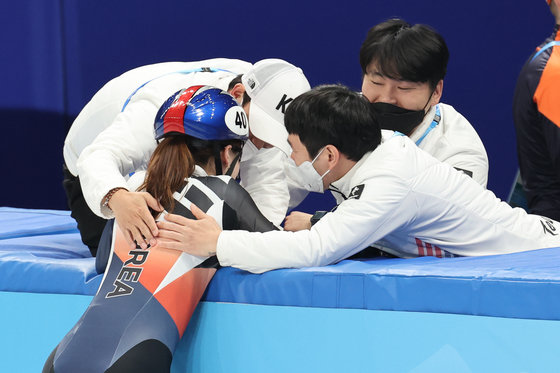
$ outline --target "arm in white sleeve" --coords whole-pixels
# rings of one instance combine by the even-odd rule
[[[489,167],[486,153],[483,147],[480,149],[466,149],[462,152],[451,157],[446,160],[445,163],[449,164],[459,171],[463,172],[467,171],[466,174],[474,179],[478,183],[485,188],[487,187]]]
[[[127,187],[125,176],[134,171],[145,168],[157,144],[154,137],[153,122],[160,104],[146,99],[140,99],[130,103],[125,110],[116,117],[112,124],[98,135],[91,145],[85,148],[78,160],[78,171],[84,196],[89,206],[93,212],[102,217],[113,218],[112,212],[107,208],[102,208],[102,201],[105,195],[112,189],[118,187]]]
[[[190,63],[167,63],[152,65],[133,70],[127,73],[127,79],[136,82],[148,83],[140,90],[135,92],[125,110],[117,115],[111,124],[81,153],[77,167],[85,198],[89,206],[97,215],[108,218],[112,217],[111,210],[101,207],[102,200],[109,190],[116,187],[126,187],[125,174],[145,168],[156,145],[153,129],[153,124],[157,111],[162,103],[172,94],[180,89],[195,85],[210,85],[225,89],[234,77],[239,73],[244,73],[251,67],[250,63],[238,60],[220,58]],[[227,70],[215,72],[196,72],[180,74],[180,72],[202,67]],[[129,87],[123,83],[118,86]],[[119,92],[118,98],[124,92]],[[124,98],[128,95],[127,89]]]
[[[340,204],[336,211],[327,214],[309,230],[294,232],[281,231],[261,233],[238,231],[224,231],[220,234],[217,245],[217,255],[221,265],[235,267],[255,273],[281,268],[296,268],[327,265],[337,262],[367,247],[396,229],[407,221],[414,212],[411,208],[404,211],[398,208],[407,192],[405,186],[392,184],[387,188],[380,187],[378,191],[372,189],[362,194],[362,199],[349,199]]]

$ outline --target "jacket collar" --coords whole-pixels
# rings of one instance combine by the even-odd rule
[[[416,128],[413,133],[409,136],[412,141],[416,143],[420,138],[426,131],[431,124],[434,119],[435,114],[436,110],[436,105],[434,105],[428,111],[424,117],[424,118],[420,125],[416,127]]]
[[[192,176],[199,177],[203,177],[208,176],[208,175],[204,169],[198,165],[195,165],[195,168],[193,173]]]
[[[375,160],[377,156],[382,157],[383,149],[386,143],[392,139],[403,138],[407,137],[395,131],[386,130],[382,130],[382,137],[381,142],[375,150],[367,153],[342,177],[331,184],[328,189],[334,192],[333,194],[339,203],[343,200],[348,199],[352,193],[352,189],[365,181],[361,178],[367,173],[360,173],[361,177],[359,178],[354,178],[361,168],[365,168],[365,170],[370,169],[372,162],[379,162],[379,159]],[[340,199],[337,197],[339,196],[343,197]]]

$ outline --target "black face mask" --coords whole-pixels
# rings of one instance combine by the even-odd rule
[[[409,110],[387,103],[378,102],[370,104],[373,111],[378,118],[381,129],[397,131],[408,136],[412,133],[413,129],[419,125],[422,121],[424,119],[425,113],[424,109],[418,110]]]

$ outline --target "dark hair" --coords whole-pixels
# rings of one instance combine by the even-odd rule
[[[443,37],[428,25],[417,24],[413,26],[401,19],[392,19],[374,26],[369,30],[360,50],[360,63],[363,74],[367,74],[367,68],[372,62],[376,63],[380,73],[387,77],[392,79],[416,82],[428,82],[433,90],[439,81],[445,77],[449,56],[449,52]]]
[[[329,144],[333,145],[342,153],[352,160],[359,161],[366,153],[375,149],[381,141],[381,131],[378,123],[370,108],[369,102],[360,94],[353,91],[342,85],[322,85],[302,94],[291,102],[286,111],[284,121],[288,133],[298,135],[300,140],[312,158],[316,156],[321,148]]]
[[[174,203],[173,193],[182,188],[185,184],[185,179],[192,175],[196,165],[206,165],[211,158],[218,156],[215,154],[230,144],[234,152],[240,152],[243,146],[243,140],[213,140],[211,141],[203,140],[186,135],[176,135],[170,134],[163,138],[156,148],[150,159],[144,183],[139,188],[139,190],[144,189],[154,197],[168,211],[173,211]]]
[[[242,83],[242,78],[243,74],[240,74],[231,80],[228,86],[227,91],[228,92],[232,90],[236,84],[238,84]]]
[[[248,92],[244,91],[242,102],[241,107],[242,105],[242,107],[251,102],[251,97],[246,93]]]
[[[232,90],[236,84],[242,83],[242,78],[243,74],[238,74],[229,84],[227,90],[228,92]],[[251,102],[251,98],[250,97],[245,90],[244,92],[241,106],[243,106],[248,103]]]

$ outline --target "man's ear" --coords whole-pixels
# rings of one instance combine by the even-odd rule
[[[245,88],[242,83],[238,83],[234,85],[234,86],[230,91],[229,93],[233,96],[238,103],[241,104],[243,97],[244,91],[245,93]]]
[[[338,149],[333,145],[330,145],[330,144],[325,146],[324,152],[326,152],[328,159],[327,157],[328,167],[329,169],[333,169],[338,163],[340,159],[340,153]]]
[[[430,102],[430,106],[433,106],[439,103],[442,96],[443,90],[443,80],[440,80],[437,84],[431,98]]]
[[[228,169],[234,157],[232,155],[232,145],[227,145],[220,151],[220,155],[222,166],[222,168],[224,171]]]

